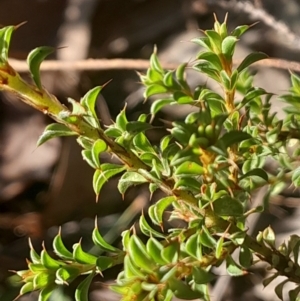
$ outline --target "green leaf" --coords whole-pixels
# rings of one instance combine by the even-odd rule
[[[103,140],[99,139],[95,141],[92,147],[91,152],[92,159],[94,163],[94,165],[98,168],[100,168],[100,159],[99,157],[101,153],[106,151],[107,150],[107,146],[105,142]]]
[[[184,162],[179,166],[177,167],[175,171],[175,175],[179,176],[188,175],[202,175],[204,172],[204,168],[195,162],[187,161],[188,162]]]
[[[163,73],[164,72],[163,68],[162,68],[157,55],[157,51],[156,47],[155,47],[153,52],[150,58],[150,68],[160,73]]]
[[[121,136],[122,136],[122,131],[119,129],[115,127],[109,127],[104,131],[105,135],[107,135],[109,137],[113,138],[117,138]]]
[[[45,301],[49,300],[49,299],[51,296],[55,288],[55,286],[51,285],[52,286],[48,286],[42,289],[39,294],[38,301]]]
[[[53,247],[54,251],[60,258],[68,260],[73,260],[73,255],[65,246],[63,242],[61,237],[61,233],[59,229],[59,232],[55,237],[53,241]]]
[[[202,249],[200,239],[200,234],[201,233],[197,232],[196,233],[189,237],[190,238],[186,241],[185,250],[189,255],[199,260],[202,258]]]
[[[242,216],[244,212],[244,210],[243,206],[240,202],[235,199],[234,199],[229,196],[222,196],[222,197],[214,201],[212,204],[215,214],[219,215],[220,216]]]
[[[81,100],[80,102],[82,106],[86,109],[89,116],[90,117],[86,117],[86,120],[94,127],[99,127],[100,125],[96,112],[96,103],[100,92],[103,88],[103,86],[98,86],[88,91]]]
[[[217,259],[221,259],[220,258],[222,254],[223,249],[224,237],[222,236],[217,242],[215,254]]]
[[[181,88],[179,84],[175,81],[174,76],[174,71],[168,71],[164,76],[163,80],[163,84],[167,87],[174,90],[179,90]]]
[[[167,207],[171,205],[176,200],[175,196],[169,196],[159,200],[157,203],[149,207],[149,214],[153,223],[159,225],[163,224],[162,223],[163,214]],[[150,215],[151,210],[153,210],[153,216],[152,214]],[[151,208],[153,209],[150,209]]]
[[[57,270],[55,276],[56,274],[56,278],[55,282],[58,284],[62,284],[61,285],[70,283],[73,280],[80,275],[80,271],[79,268],[77,268],[71,265],[67,265]]]
[[[126,131],[128,131],[130,133],[135,133],[135,134],[146,131],[147,130],[151,129],[154,127],[150,124],[145,122],[137,121],[132,121],[126,124]]]
[[[101,234],[100,233],[98,229],[97,223],[96,221],[98,220],[95,220],[95,227],[92,234],[92,238],[95,245],[99,246],[102,250],[115,253],[119,253],[120,251],[120,250],[114,247],[105,241]]]
[[[211,248],[215,248],[217,243],[216,241],[205,226],[202,226],[202,231],[200,232],[199,239],[200,243],[206,247]]]
[[[245,132],[233,130],[231,131],[226,133],[218,140],[217,144],[221,146],[225,149],[226,149],[232,145],[251,138],[253,137],[249,134]]]
[[[21,287],[20,291],[19,295],[20,293],[20,296],[33,291],[34,289],[33,284],[32,282],[28,282],[26,283]]]
[[[152,273],[154,268],[155,268],[155,263],[149,255],[145,246],[139,237],[135,235],[130,236],[129,246],[129,250],[128,248],[129,255],[137,266],[143,270],[144,270],[149,273]]]
[[[168,88],[164,86],[157,84],[153,84],[148,86],[147,87],[144,93],[144,96],[146,99],[153,95],[166,93],[168,92]]]
[[[213,51],[218,54],[222,53],[221,52],[221,50],[222,38],[221,37],[216,31],[212,30],[206,30],[205,33],[209,39],[209,41]]]
[[[118,116],[116,118],[116,127],[122,131],[123,132],[127,131],[126,130],[126,126],[128,122],[126,115],[125,108],[118,114]]]
[[[224,86],[224,88],[228,91],[232,90],[231,89],[231,80],[226,71],[224,70],[223,69],[220,73],[220,77],[221,81]]]
[[[156,239],[154,237],[150,237],[147,242],[146,246],[147,252],[153,259],[156,262],[160,265],[165,265],[167,262],[162,258],[161,254],[163,249],[163,245]]]
[[[179,91],[175,91],[173,95],[175,100],[176,100],[178,104],[190,104],[194,103],[194,99],[189,95],[188,96],[185,92]]]
[[[14,26],[8,26],[0,29],[0,58],[1,64],[6,64],[8,60],[8,53],[10,44],[11,36],[15,28]]]
[[[145,134],[144,134],[140,132],[140,133],[135,136],[133,140],[133,145],[139,150],[143,152],[146,152],[155,153],[155,151],[152,146]]]
[[[237,44],[238,39],[234,36],[227,36],[222,42],[222,52],[227,60],[231,60],[234,53],[236,42]]]
[[[94,159],[92,155],[92,151],[90,150],[82,150],[81,155],[82,153],[83,160],[85,160],[93,169],[97,169],[99,167],[95,164]]]
[[[60,262],[56,260],[51,257],[50,256],[44,248],[41,253],[41,261],[42,265],[43,265],[48,269],[54,270],[58,269],[61,265],[61,263]]]
[[[230,255],[226,257],[226,263],[227,273],[231,276],[235,277],[237,276],[241,276],[245,274],[245,273],[237,264],[232,258]]]
[[[53,283],[55,279],[54,280],[54,275],[49,273],[44,273],[42,272],[35,275],[33,281],[33,286],[35,290],[44,288]]]
[[[140,228],[142,233],[147,236],[150,237],[154,236],[155,237],[165,238],[165,235],[153,229],[148,223],[144,215],[143,214],[140,218],[139,223]]]
[[[186,74],[185,70],[188,64],[186,63],[182,63],[184,64],[179,65],[176,70],[176,77],[181,86],[187,91],[190,91],[190,88],[188,84],[187,83],[186,78]]]
[[[279,276],[278,273],[275,273],[275,274],[269,277],[264,279],[262,283],[265,288],[267,285],[268,285],[275,279]]]
[[[98,270],[102,272],[103,271],[113,266],[114,266],[115,261],[112,257],[104,256],[99,256],[96,263]]]
[[[244,59],[241,63],[237,68],[238,72],[240,72],[254,63],[260,60],[262,60],[268,58],[268,57],[265,53],[259,52],[255,53],[251,53],[247,56]]]
[[[122,165],[115,164],[109,163],[105,163],[100,166],[100,169],[97,169],[94,174],[93,179],[93,187],[95,192],[98,197],[104,184],[112,177],[120,173],[126,169],[126,167]]]
[[[201,298],[203,297],[203,293],[192,290],[191,286],[186,284],[183,281],[178,279],[174,277],[171,277],[167,282],[170,288],[173,292],[175,296],[181,299],[190,300]]]
[[[27,58],[27,62],[30,70],[31,76],[37,87],[41,90],[43,89],[42,86],[40,76],[40,66],[47,56],[54,52],[55,49],[52,47],[43,46],[35,49],[30,52]]]
[[[51,139],[56,137],[67,136],[74,136],[79,134],[75,132],[74,132],[68,128],[68,127],[63,124],[54,123],[49,125],[45,128],[45,129],[43,133],[39,138],[37,142],[37,146],[39,146]]]
[[[173,98],[169,98],[171,99],[161,99],[155,100],[151,106],[151,107],[150,111],[152,115],[156,115],[161,109],[167,105],[176,104],[176,103]]]
[[[126,255],[124,259],[124,272],[125,276],[127,279],[132,278],[136,278],[138,277],[143,279],[145,276],[143,272],[136,266],[134,259],[131,259],[131,257],[127,255]]]
[[[85,277],[87,278],[81,282],[78,286],[75,292],[75,300],[78,301],[89,301],[88,294],[89,288],[92,281],[95,275],[95,272],[92,272],[89,276]]]
[[[275,287],[275,292],[278,298],[282,300],[283,300],[283,288],[285,284],[290,280],[288,279],[285,280]]]
[[[38,255],[38,254],[33,247],[30,237],[29,239],[30,255],[30,257],[33,263],[36,264],[40,264],[41,262],[40,255]]]
[[[179,246],[178,242],[171,242],[170,244],[163,248],[161,255],[165,262],[166,260],[167,264],[176,264],[178,260],[179,256],[179,250],[180,246]]]
[[[253,169],[248,172],[240,177],[239,180],[241,180],[245,178],[255,176],[259,177],[263,179],[267,182],[268,182],[268,175],[263,169],[259,168],[254,168],[256,169]]]
[[[289,300],[292,301],[299,301],[300,287],[299,285],[298,287],[297,287],[294,289],[289,291]]]
[[[241,25],[243,26],[239,26],[235,28],[231,34],[237,38],[238,38],[246,32],[250,27],[251,26],[245,25]]]
[[[209,62],[211,64],[219,71],[221,71],[223,67],[220,59],[218,55],[214,53],[209,51],[206,51],[199,54],[197,58],[200,60],[205,60]]]
[[[97,257],[93,255],[83,251],[81,247],[81,243],[78,243],[73,246],[73,256],[74,260],[75,260],[79,263],[86,264],[95,265],[97,260]]]
[[[253,255],[249,248],[244,246],[241,246],[239,256],[239,261],[242,266],[247,269],[251,267],[253,263]]]
[[[215,279],[215,275],[214,274],[210,272],[205,270],[206,269],[195,267],[193,267],[193,271],[192,272],[193,278],[195,282],[195,283],[200,284],[206,284],[210,282]]]
[[[295,169],[292,175],[292,181],[295,186],[298,187],[300,186],[300,169],[299,167]]]
[[[266,228],[263,232],[263,239],[267,244],[273,248],[275,248],[275,234],[271,227],[270,226]]]
[[[121,194],[124,195],[128,188],[134,185],[138,185],[147,182],[147,181],[143,176],[136,172],[127,171],[127,172],[123,174],[118,183],[118,189]]]

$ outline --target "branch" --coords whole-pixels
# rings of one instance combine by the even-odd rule
[[[41,66],[41,71],[68,71],[70,70],[87,71],[120,70],[145,70],[149,68],[149,60],[137,59],[123,59],[92,59],[73,61],[45,60]],[[262,66],[280,69],[282,69],[300,72],[300,63],[295,61],[290,61],[282,59],[270,58],[262,61],[255,62],[254,66]],[[28,72],[28,66],[26,61],[24,60],[9,59],[9,63],[17,72],[21,73]],[[175,63],[161,62],[162,67],[165,69],[176,69],[179,65]],[[240,60],[234,61],[234,65],[237,65],[242,61]]]

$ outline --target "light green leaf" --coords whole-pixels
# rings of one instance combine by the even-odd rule
[[[140,228],[142,233],[147,236],[150,237],[154,236],[155,237],[165,238],[165,235],[153,229],[148,223],[144,215],[143,214],[140,218],[139,223]]]
[[[158,113],[161,109],[167,105],[176,104],[176,103],[173,98],[169,98],[171,99],[161,99],[155,100],[151,106],[151,107],[150,111],[152,115],[154,115]]]
[[[156,239],[154,237],[150,237],[147,242],[146,246],[147,252],[153,259],[155,262],[161,265],[165,265],[167,262],[162,258],[161,253],[163,249],[163,245]]]
[[[58,269],[61,265],[62,263],[54,259],[49,255],[45,249],[43,249],[41,253],[41,262],[47,269],[54,270]]]
[[[104,256],[99,256],[96,263],[98,270],[102,272],[103,271],[113,266],[114,266],[115,261],[112,257]]]
[[[81,243],[78,243],[73,246],[73,256],[74,260],[75,260],[79,263],[86,264],[95,265],[97,260],[97,257],[82,250]]]
[[[175,196],[169,196],[159,200],[157,203],[149,207],[149,214],[154,224],[161,225],[162,223],[163,214],[167,207],[171,205],[176,200]],[[153,215],[150,215],[151,210],[153,210]],[[151,208],[153,209],[150,209]]]
[[[2,65],[6,64],[8,60],[8,53],[10,44],[11,36],[15,28],[14,26],[8,26],[0,29],[0,61]]]
[[[166,264],[176,264],[178,260],[179,256],[179,250],[180,246],[179,246],[178,242],[171,242],[171,243],[164,247],[161,254],[162,258],[168,263]]]
[[[49,286],[48,286],[42,289],[39,294],[38,301],[48,301],[52,294],[55,288],[55,286],[51,286],[53,285]]]
[[[89,288],[92,281],[95,275],[95,272],[92,272],[89,276],[85,277],[87,278],[81,282],[77,288],[75,292],[75,300],[78,301],[89,301],[88,294]]]
[[[87,113],[89,116],[85,118],[92,126],[97,128],[100,125],[99,122],[96,112],[96,104],[98,97],[99,94],[103,88],[103,86],[97,86],[86,93],[80,102],[82,106],[86,109]]]
[[[72,254],[65,246],[62,240],[61,236],[61,232],[59,230],[59,232],[55,237],[53,241],[53,247],[54,251],[60,258],[68,260],[72,260],[73,259],[73,255]]]
[[[68,127],[63,124],[54,123],[49,125],[45,128],[45,129],[43,133],[39,138],[37,142],[37,146],[39,146],[51,139],[56,137],[67,136],[74,136],[79,134],[75,132],[74,132],[68,128]]]
[[[136,172],[130,172],[130,171],[123,174],[118,183],[118,190],[123,196],[129,187],[141,184],[147,182],[147,181],[143,176]]]
[[[202,175],[204,172],[204,168],[195,162],[187,161],[188,162],[184,162],[179,166],[177,167],[175,171],[175,175],[181,176],[188,175]]]
[[[245,273],[232,258],[231,256],[227,256],[226,259],[226,263],[227,271],[229,275],[234,277],[239,276],[241,276],[245,274]]]
[[[224,54],[225,58],[229,60],[232,59],[233,53],[234,55],[235,46],[238,40],[235,36],[227,36],[222,42],[222,53]]]
[[[92,157],[94,164],[97,168],[100,168],[100,159],[99,157],[101,153],[106,151],[107,150],[107,146],[105,142],[103,140],[99,139],[95,141],[92,147],[91,152]]]

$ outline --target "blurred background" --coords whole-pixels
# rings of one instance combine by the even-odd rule
[[[200,29],[209,29],[214,25],[213,12],[222,21],[227,11],[229,28],[259,21],[242,39],[237,49],[237,59],[254,50],[266,52],[270,57],[299,61],[300,5],[298,0],[209,1],[205,0],[25,0],[0,0],[0,24],[4,26],[28,21],[14,33],[10,53],[11,58],[22,60],[26,59],[28,52],[38,46],[62,47],[51,58],[60,61],[75,61],[90,58],[118,58],[149,59],[155,44],[162,62],[176,64],[191,61],[200,49],[189,40],[201,35]],[[143,208],[149,206],[149,194],[143,186],[130,190],[123,201],[116,188],[117,179],[112,180],[104,186],[97,204],[92,187],[92,170],[81,158],[80,148],[74,138],[54,139],[36,149],[36,142],[43,129],[51,120],[42,114],[35,111],[10,95],[2,93],[0,97],[0,301],[11,301],[17,296],[20,286],[11,270],[25,269],[29,254],[28,237],[32,239],[33,244],[39,251],[43,240],[50,251],[51,242],[61,225],[63,238],[69,248],[82,237],[85,250],[92,249],[90,238],[96,216],[101,232],[105,234],[108,241],[118,244],[118,237],[123,230],[135,222]],[[71,70],[43,71],[42,76],[43,85],[63,102],[69,97],[79,100],[81,96],[94,86],[103,84],[112,79],[98,100],[97,109],[105,124],[109,124],[127,102],[127,113],[130,120],[149,110],[149,103],[143,104],[143,91],[134,68],[130,70],[81,71]],[[263,290],[261,282],[266,273],[263,265],[258,265],[259,273],[236,279],[228,278],[225,271],[219,270],[220,277],[212,286],[212,300],[274,300],[273,285]],[[283,195],[273,199],[268,213],[258,220],[250,221],[256,231],[270,224],[280,234],[279,239],[299,231],[299,192],[287,190]],[[289,88],[289,71],[271,68],[256,68],[258,84],[270,92],[283,93]],[[119,300],[118,296],[108,291],[104,282],[113,280],[119,270],[113,269],[97,280],[91,287],[90,301]],[[191,108],[177,109],[173,107],[162,111],[158,117],[170,121],[182,118]],[[73,301],[74,284],[56,291],[51,300]],[[206,78],[190,76],[191,85],[208,82]],[[19,298],[23,301],[37,301],[37,295],[33,293]],[[283,115],[282,105],[274,100],[274,110]],[[260,190],[254,198],[254,202],[261,202],[263,194]],[[151,136],[152,141],[159,141],[159,134]],[[111,161],[110,157],[103,156],[102,161]],[[24,78],[30,79],[25,71]]]

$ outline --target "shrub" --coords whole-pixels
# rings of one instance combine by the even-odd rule
[[[267,57],[264,53],[251,53],[235,68],[232,60],[236,44],[249,26],[239,26],[228,34],[225,20],[221,25],[216,18],[213,30],[203,31],[204,37],[192,40],[202,48],[192,64],[182,64],[175,70],[163,70],[155,50],[150,59],[150,68],[140,78],[145,88],[145,99],[156,95],[149,115],[142,114],[137,121],[127,121],[125,108],[116,118],[115,123],[107,127],[101,125],[95,110],[96,99],[103,86],[92,89],[78,102],[70,99],[72,110],[68,109],[42,87],[39,74],[40,64],[53,49],[48,47],[41,47],[34,50],[28,55],[28,64],[35,86],[24,82],[19,75],[8,63],[8,49],[14,25],[0,29],[0,81],[1,89],[17,94],[20,99],[54,119],[55,123],[48,125],[38,141],[38,146],[56,136],[75,136],[82,147],[82,157],[94,170],[93,187],[98,197],[104,183],[114,176],[119,175],[118,189],[123,196],[129,187],[147,182],[151,194],[160,189],[165,195],[150,207],[139,219],[139,228],[146,239],[142,240],[136,233],[136,226],[122,233],[122,248],[107,244],[96,225],[92,234],[93,242],[102,249],[103,253],[97,257],[83,250],[79,241],[70,252],[64,245],[59,232],[52,244],[57,258],[52,258],[44,247],[39,255],[30,244],[28,270],[16,272],[24,282],[19,295],[36,290],[40,291],[39,300],[44,301],[48,299],[55,287],[69,283],[82,274],[87,276],[77,287],[75,297],[78,301],[88,300],[88,290],[94,276],[116,265],[124,265],[111,289],[122,295],[122,300],[171,300],[174,295],[180,298],[209,300],[208,284],[216,277],[210,270],[226,261],[228,274],[232,276],[243,275],[255,262],[255,258],[268,264],[275,272],[263,282],[265,286],[279,276],[286,276],[285,280],[276,287],[276,295],[282,299],[283,285],[288,281],[296,283],[296,288],[289,292],[290,300],[296,300],[300,289],[300,267],[298,263],[300,237],[293,235],[277,248],[273,231],[270,226],[255,237],[249,235],[245,224],[250,214],[258,214],[267,209],[270,196],[279,193],[288,185],[300,186],[300,170],[298,166],[298,148],[292,155],[288,150],[288,142],[300,137],[299,113],[300,77],[291,73],[292,86],[288,94],[279,97],[288,104],[285,118],[281,120],[270,109],[270,102],[275,96],[262,89],[253,85],[253,77],[247,68],[252,64]],[[195,109],[184,120],[174,121],[158,145],[151,144],[146,134],[149,129],[155,130],[150,121],[162,107],[169,105],[188,105]],[[187,67],[206,75],[221,86],[223,92],[217,93],[201,85],[192,89],[186,79]],[[261,205],[250,209],[251,192],[265,186],[267,191]],[[119,158],[119,163],[101,163],[100,156],[104,151]],[[266,169],[266,157],[278,162],[275,174]],[[179,227],[170,226],[167,221],[180,220]],[[238,262],[231,256],[237,249],[239,253]]]

